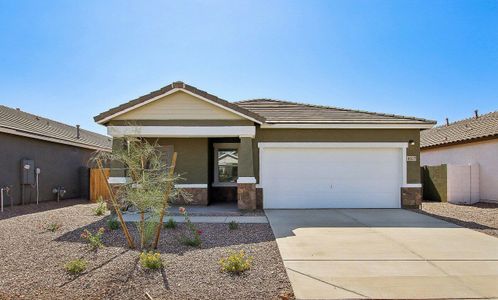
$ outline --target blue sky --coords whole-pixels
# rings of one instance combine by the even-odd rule
[[[179,79],[230,101],[264,97],[415,116],[434,119],[441,123],[446,116],[453,120],[471,116],[474,109],[484,112],[498,110],[498,1],[237,1],[24,1],[0,0],[0,103],[70,124],[81,124],[83,128],[105,133],[105,128],[92,122],[94,115]]]

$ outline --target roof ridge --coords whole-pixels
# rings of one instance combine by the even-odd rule
[[[333,109],[351,112],[366,113],[366,114],[382,116],[393,117],[408,119],[425,122],[436,123],[436,121],[427,119],[410,116],[399,115],[395,114],[389,114],[369,111],[356,109],[350,109],[339,107],[327,105],[322,105],[306,103],[290,101],[286,100],[281,100],[269,98],[257,98],[253,99],[242,100],[234,103],[240,103],[251,102],[261,100],[293,104],[302,105],[312,107],[329,109]]]
[[[482,114],[480,115],[476,118],[475,116],[466,118],[452,122],[451,122],[447,125],[448,124],[444,124],[438,125],[430,129],[426,130],[427,131],[435,129],[446,128],[455,125],[459,124],[466,121],[478,120],[481,118],[489,117],[489,116],[493,114],[498,113],[498,110],[497,110]]]

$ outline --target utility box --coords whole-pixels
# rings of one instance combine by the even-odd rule
[[[35,171],[34,160],[26,159],[22,159],[21,162],[21,184],[26,185],[34,185],[35,183]]]

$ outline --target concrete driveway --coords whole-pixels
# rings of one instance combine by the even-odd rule
[[[266,211],[297,299],[357,299],[368,298],[395,299],[498,298],[498,239],[481,233],[417,213],[399,209],[328,209],[326,210],[270,210]]]

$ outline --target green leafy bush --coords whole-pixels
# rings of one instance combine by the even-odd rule
[[[176,222],[170,217],[166,223],[164,225],[165,228],[170,229],[175,229],[177,226]]]
[[[101,196],[100,196],[97,203],[98,205],[94,210],[94,212],[96,216],[100,216],[104,215],[107,211],[107,205],[106,203]]]
[[[232,230],[237,230],[239,228],[239,224],[234,220],[233,220],[229,222],[228,225],[229,229]]]
[[[99,248],[104,246],[102,241],[101,239],[105,231],[106,230],[102,227],[100,228],[99,228],[97,232],[93,233],[85,229],[83,233],[81,234],[81,238],[82,238],[88,241],[90,246],[92,250],[95,250]]]
[[[222,258],[219,262],[221,266],[221,271],[227,272],[239,275],[245,271],[250,270],[253,257],[247,256],[243,250],[240,251],[231,253],[227,258]]]
[[[81,259],[78,259],[70,261],[64,265],[65,270],[69,273],[73,275],[75,275],[79,274],[83,272],[87,269],[87,263],[85,260]]]
[[[112,218],[107,221],[107,225],[111,230],[115,230],[119,229],[120,224],[119,222],[116,218]]]
[[[51,223],[45,226],[45,228],[46,230],[52,232],[56,232],[60,227],[61,229],[62,225],[58,223]]]
[[[149,252],[145,251],[140,254],[140,263],[144,268],[151,269],[158,269],[162,267],[163,265],[161,258],[160,253],[151,251]]]

